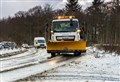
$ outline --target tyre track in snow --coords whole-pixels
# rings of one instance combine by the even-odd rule
[[[1,71],[0,72],[1,73],[11,71],[18,69],[19,69],[31,66],[35,65],[39,63],[41,64],[44,63],[48,62],[56,58],[57,57],[46,60],[40,60],[29,63],[23,64],[24,65],[19,65],[6,69],[5,69]]]
[[[49,74],[48,75],[47,74],[46,75],[37,75],[35,77],[31,77],[33,81],[34,80],[34,82],[36,77],[40,77],[36,79],[39,79],[41,81],[43,80],[44,81],[44,80],[61,80],[64,81],[64,80],[78,80],[79,81],[79,80],[103,80],[103,81],[116,81],[119,82],[120,81],[120,76],[117,75],[111,76],[111,75],[105,75],[103,74],[103,75],[100,75],[100,74],[90,74],[90,73],[86,73],[84,74],[84,73],[81,73],[81,74],[75,75],[75,74],[70,74],[70,75],[63,75],[61,74],[61,75],[49,75]],[[27,78],[26,80],[30,79],[30,78]],[[47,75],[47,76],[46,75]],[[24,80],[23,81],[24,81]]]
[[[27,52],[29,50],[19,50],[21,51],[17,51],[9,53],[4,54],[0,54],[1,58],[0,56],[0,61],[8,60],[9,58],[23,53]]]
[[[32,63],[34,62],[38,59],[34,59],[33,57],[39,56],[35,54],[39,51],[38,50],[36,51],[31,52],[33,53],[30,52],[23,55],[14,57],[7,60],[1,61],[0,72],[0,73],[3,72],[15,69],[20,68],[24,66],[29,66],[30,64],[34,64]],[[41,51],[41,53],[42,53],[42,52]],[[33,59],[32,60],[32,58],[33,58]]]
[[[23,67],[23,68],[11,70],[12,71],[8,71],[1,73],[0,74],[1,76],[2,74],[2,78],[3,82],[14,81],[28,77],[32,75],[34,75],[38,73],[41,73],[47,71],[51,69],[53,69],[57,67],[61,66],[65,64],[67,64],[77,59],[78,58],[80,57],[75,57],[71,56],[73,57],[58,56],[54,58],[53,58],[43,61],[37,63],[37,61],[35,64],[28,66]],[[7,78],[8,77],[10,78]]]
[[[5,72],[11,71],[14,70],[23,68],[35,65],[39,63],[40,64],[46,63],[50,61],[52,61],[57,59],[60,60],[56,62],[58,63],[62,61],[65,61],[69,59],[70,59],[70,57],[68,58],[64,57],[63,59],[63,56],[59,55],[60,56],[52,57],[54,58],[46,57],[48,58],[44,60],[40,60],[29,63],[27,63],[20,65],[12,66],[12,67],[1,70],[0,69],[0,73]],[[40,55],[42,53],[41,51]]]
[[[3,61],[15,59],[17,58],[18,59],[27,57],[31,55],[31,57],[33,53],[34,54],[38,52],[38,50],[34,51],[36,50],[33,51],[33,47],[32,49],[26,50],[26,52],[16,54],[16,55],[5,58],[1,58],[0,61]],[[30,50],[34,52],[30,54]],[[29,55],[28,53],[29,51]],[[25,55],[22,55],[23,54]]]
[[[78,63],[82,64],[87,65],[88,69],[89,68],[88,70],[91,70],[87,64],[88,63],[84,64],[85,62],[84,63],[83,59],[88,59],[92,56],[88,56],[91,55],[93,56],[94,55],[91,51],[91,53],[87,53],[86,57],[82,59],[82,58],[79,59],[74,61],[73,63],[70,63],[70,66],[68,65],[64,66],[57,68],[59,69],[48,70],[50,71],[45,71],[44,73],[40,73],[35,75],[33,75],[24,79],[22,79],[18,81],[15,82],[28,81],[33,81],[48,82],[66,82],[64,81],[71,82],[81,82],[81,81],[81,80],[85,80],[86,81],[82,81],[83,82],[120,82],[120,77],[119,73],[115,73],[111,74],[110,72],[100,72],[100,74],[97,70],[95,71],[94,72],[95,69],[92,70],[94,71],[90,71],[79,70],[79,69],[83,69],[81,65],[80,66],[82,68],[80,68],[75,67],[74,69],[75,64],[76,65],[79,67],[79,65]],[[72,67],[73,66],[73,68],[71,68],[71,70],[68,69],[67,71],[67,66],[69,67]],[[77,68],[79,71],[75,70],[73,70]],[[94,67],[94,66],[92,67],[93,69]],[[80,61],[82,60],[83,62]],[[92,59],[94,59],[93,57]],[[64,67],[63,68],[63,69],[61,68]],[[61,69],[63,70],[59,70]],[[104,61],[104,58],[103,59]]]

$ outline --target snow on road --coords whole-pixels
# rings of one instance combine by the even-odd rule
[[[24,65],[27,65],[32,63],[36,64],[34,63],[38,63],[38,61],[46,60],[48,56],[49,58],[50,56],[50,54],[47,54],[46,56],[46,50],[42,49],[38,49],[36,53],[36,49],[32,48],[33,49],[29,49],[27,52],[14,56],[4,60],[0,61],[1,65],[0,66],[0,71],[2,71],[13,68],[17,68],[20,69],[16,69],[11,71],[1,72],[0,75],[0,82],[7,82],[15,80],[19,78],[25,77],[25,76],[30,74],[34,74],[34,71],[30,71],[30,70],[34,69],[32,70],[40,68],[41,65],[39,66],[34,67],[36,66],[30,66],[30,68],[28,67],[24,68],[19,68],[22,66],[24,67]],[[21,74],[23,75],[20,75]]]
[[[3,61],[11,60],[15,58],[23,57],[27,55],[30,55],[30,53],[35,53],[36,52],[35,48],[31,48],[26,50],[27,49],[24,48],[20,49],[20,51],[23,50],[21,51],[27,50],[25,52],[21,53],[8,57],[1,58],[0,60]]]
[[[33,47],[31,50],[30,48],[27,52],[14,56],[9,58],[9,59],[2,61],[0,61],[1,63],[0,67],[0,71],[3,71],[12,69],[20,67],[27,65],[32,64],[39,61],[40,59],[41,61],[47,59],[48,56],[51,56],[49,55],[45,56],[47,55],[40,55],[40,54],[45,52],[46,54],[46,50],[38,50],[36,51]]]
[[[25,48],[15,48],[13,49],[1,49],[0,52],[0,60],[7,59],[7,57],[10,57],[18,54],[23,53],[27,51]]]
[[[14,70],[1,73],[0,72],[1,78],[1,82],[9,82],[14,81],[25,78],[29,76],[34,75],[38,73],[41,73],[48,70],[58,67],[62,65],[67,64],[75,60],[74,58],[69,59],[68,57],[67,59],[61,56],[59,56],[54,58],[53,58],[48,61],[44,62],[45,63],[41,63],[39,62],[31,66],[26,67]],[[45,55],[49,56],[50,55],[45,52],[42,53],[38,55]]]
[[[120,56],[116,56],[118,55],[114,53],[104,52],[102,49],[102,51],[89,47],[91,48],[88,48],[86,55],[79,58],[73,62],[69,64],[67,64],[63,66],[53,70],[45,72],[45,73],[34,75],[25,79],[21,80],[24,81],[32,81],[49,82],[120,82]],[[99,57],[97,58],[96,59],[96,54]]]
[[[86,49],[88,50],[87,51],[86,55],[84,55],[75,59],[69,59],[65,61],[64,58],[56,57],[59,59],[54,59],[50,61],[42,63],[37,62],[40,61],[47,60],[47,57],[50,57],[50,54],[47,54],[46,50],[42,49],[44,50],[38,49],[37,53],[35,49],[31,49],[26,52],[26,54],[17,55],[8,59],[9,60],[3,60],[2,62],[1,69],[4,69],[16,66],[18,67],[21,65],[25,66],[23,65],[30,63],[35,63],[35,64],[30,66],[13,70],[1,73],[0,72],[0,76],[1,82],[6,82],[18,80],[21,81],[31,81],[50,82],[120,82],[120,56],[114,53],[105,52],[104,50],[98,50],[95,48],[90,47]],[[32,52],[36,52],[36,53],[33,54]],[[67,58],[66,56],[65,60]],[[61,60],[63,59],[64,61]],[[59,63],[56,63],[57,62]],[[53,70],[50,70],[51,69]],[[20,79],[22,80],[19,80]]]
[[[4,49],[0,50],[0,55],[5,54],[7,54],[15,52],[22,51],[26,49],[24,48],[16,48],[12,49]]]

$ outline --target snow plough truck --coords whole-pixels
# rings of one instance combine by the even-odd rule
[[[74,55],[80,55],[81,53],[86,51],[86,40],[83,38],[85,34],[83,29],[80,27],[78,19],[75,18],[75,16],[57,16],[53,19],[52,24],[52,25],[50,29],[50,40],[48,40],[47,45],[47,52],[52,54],[50,55],[54,57],[56,54],[67,53],[74,53]]]

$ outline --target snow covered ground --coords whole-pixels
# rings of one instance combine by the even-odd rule
[[[15,49],[4,49],[0,50],[0,54],[4,54],[9,53],[20,51],[22,49],[18,48],[19,49],[13,48]]]
[[[20,53],[24,53],[22,52],[28,51],[24,48],[16,48],[12,49],[1,49],[0,52],[0,58],[3,58],[8,57],[19,54]]]
[[[89,47],[87,49],[86,55],[82,54],[82,55],[83,56],[70,59],[68,57],[60,56],[56,57],[56,59],[53,58],[52,60],[46,61],[50,55],[49,53],[48,55],[45,49],[38,49],[36,52],[36,49],[32,48],[30,49],[26,52],[18,55],[12,56],[6,59],[1,60],[1,65],[0,67],[1,71],[4,70],[18,67],[19,69],[15,69],[10,71],[2,72],[0,74],[0,78],[1,82],[6,82],[13,81],[17,80],[17,82],[26,81],[30,81],[49,82],[120,82],[120,56],[117,54],[113,52],[113,53],[106,52],[103,50],[99,50],[95,48]],[[24,67],[24,66],[32,63],[34,64],[26,67]],[[19,68],[19,67],[23,66],[21,67],[23,68]],[[41,62],[43,63],[40,63]],[[19,80],[20,79],[22,80]]]
[[[75,60],[74,58],[69,59],[68,57],[67,59],[61,56],[55,57],[56,58],[51,58],[47,60],[44,59],[48,59],[46,58],[50,56],[50,54],[47,54],[45,50],[41,50],[39,51],[35,54],[33,54],[33,59],[38,60],[36,61],[32,61],[31,59],[30,63],[35,62],[34,64],[26,67],[23,67],[21,68],[8,71],[2,72],[0,74],[1,78],[0,76],[1,82],[11,82],[21,79],[25,78],[29,76],[44,72],[45,71],[58,67],[62,65],[67,64]],[[20,62],[25,64],[27,64],[23,61]],[[32,57],[27,57],[30,58]],[[12,65],[11,67],[13,67]],[[40,61],[42,62],[39,62]]]
[[[45,52],[46,55],[46,50],[37,50],[34,48],[32,48],[27,51],[27,52],[19,54],[20,55],[16,55],[8,58],[0,61],[1,63],[0,67],[0,71],[4,71],[13,69],[25,66],[26,65],[28,65],[33,64],[39,61],[41,61],[47,59],[48,56],[51,56],[49,55],[47,55],[47,56],[43,54],[44,55],[40,55],[40,54]]]
[[[19,81],[32,81],[49,82],[120,82],[120,56],[117,56],[119,55],[113,52],[113,53],[106,52],[103,50],[98,50],[95,48],[89,47],[88,46],[86,55],[79,58],[71,63],[65,65],[49,71],[46,71],[45,73],[34,75],[30,77],[26,78],[22,80]]]

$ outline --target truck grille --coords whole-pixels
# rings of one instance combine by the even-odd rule
[[[44,44],[40,44],[40,46],[46,46]]]
[[[59,41],[63,40],[66,41],[74,41],[75,40],[75,36],[56,36],[56,40]]]

